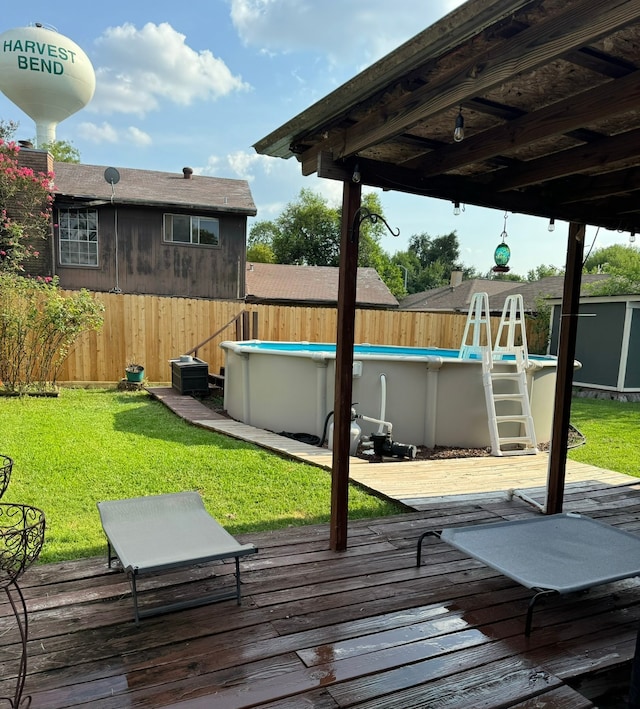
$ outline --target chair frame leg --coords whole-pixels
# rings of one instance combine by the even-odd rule
[[[443,530],[431,530],[423,533],[419,538],[417,544],[416,563],[416,567],[420,567],[422,559],[422,544],[424,539],[429,536],[434,536],[440,539]]]

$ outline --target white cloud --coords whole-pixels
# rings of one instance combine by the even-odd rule
[[[117,129],[106,121],[99,125],[88,122],[82,122],[77,129],[78,136],[90,143],[99,144],[107,143],[110,144],[124,144],[133,145],[139,147],[148,147],[152,142],[151,137],[143,131],[133,126],[130,126],[122,130]]]
[[[133,126],[129,126],[125,132],[125,141],[140,147],[146,147],[152,144],[151,136],[147,133]]]
[[[273,170],[286,172],[288,167],[280,159],[239,150],[222,158],[215,155],[208,156],[206,166],[194,168],[196,174],[219,176],[231,176],[236,179],[243,179],[251,183],[256,179],[256,175],[263,176],[269,176]]]
[[[254,222],[261,221],[274,221],[284,210],[286,206],[286,203],[282,201],[277,201],[273,202],[261,203],[258,208],[258,213],[256,217],[249,220],[249,229]]]
[[[347,61],[363,67],[380,58],[428,26],[462,2],[462,0],[403,0],[401,8],[388,0],[322,0],[231,0],[231,18],[243,42],[266,52],[312,51],[326,54],[332,64],[338,64]]]
[[[82,122],[77,128],[78,136],[89,142],[98,144],[103,143],[118,143],[118,132],[109,124],[104,122],[100,125],[88,122]]]
[[[207,161],[207,164],[203,167],[194,166],[194,172],[196,175],[213,176],[221,176],[221,161],[219,157],[214,155],[210,155]]]
[[[87,109],[105,114],[114,113],[132,113],[142,117],[152,111],[158,110],[162,101],[185,106],[197,101],[211,101],[236,91],[244,91],[251,87],[233,74],[222,59],[215,57],[210,50],[196,51],[186,44],[186,37],[167,23],[155,24],[147,22],[141,30],[128,22],[120,26],[108,28],[96,42],[96,92]]]
[[[282,161],[276,158],[263,155],[254,154],[243,151],[237,151],[227,156],[228,163],[233,172],[239,177],[248,181],[253,181],[258,170],[264,175],[269,176],[275,168],[276,169]]]

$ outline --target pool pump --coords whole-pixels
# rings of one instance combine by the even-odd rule
[[[375,455],[381,457],[394,457],[415,459],[417,456],[417,447],[414,445],[401,444],[393,441],[391,436],[392,430],[392,423],[383,420],[356,413],[355,418],[374,423],[381,424],[377,433],[371,434],[370,439],[373,444],[373,450]],[[385,427],[387,432],[382,432]]]
[[[355,456],[361,441],[364,448],[370,451],[372,445],[374,454],[379,457],[391,457],[415,459],[417,455],[417,446],[398,443],[391,439],[392,426],[390,422],[360,414],[352,406],[350,420],[350,455]],[[333,421],[329,422],[334,412],[332,411],[326,416],[322,438],[319,443],[321,447],[324,443],[328,424],[328,433],[327,442],[329,450],[333,450],[333,442],[334,426]],[[369,437],[361,436],[361,429],[357,422],[358,419],[379,425],[378,433],[373,434]]]
[[[399,443],[392,440],[390,433],[377,433],[371,435],[374,453],[378,456],[383,457],[394,457],[415,459],[417,455],[417,448],[415,445]]]

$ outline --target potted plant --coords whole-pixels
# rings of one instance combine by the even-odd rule
[[[127,381],[132,382],[138,383],[143,381],[144,375],[144,366],[140,364],[134,362],[130,362],[125,368],[125,372]]]

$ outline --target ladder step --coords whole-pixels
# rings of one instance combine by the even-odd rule
[[[500,445],[511,444],[524,444],[533,445],[532,440],[528,437],[499,437],[498,441]]]
[[[516,449],[501,451],[497,454],[500,456],[506,456],[529,455],[534,455],[539,452],[537,448],[528,448],[524,449]]]
[[[509,297],[506,301],[493,355],[490,347],[482,351],[483,380],[487,410],[492,455],[501,456],[538,454],[534,423],[530,408],[526,368],[528,360],[522,300],[522,295]],[[500,402],[512,401],[512,406],[518,413],[498,415],[496,408]],[[524,435],[501,437],[499,427],[504,424],[510,424],[513,430],[518,431]],[[512,390],[498,393],[494,391],[494,382],[513,382],[500,388]],[[500,346],[503,326],[508,329],[506,347]],[[516,346],[516,327],[520,328],[523,346]],[[505,365],[512,365],[505,360],[505,355],[513,355],[514,364],[505,371]],[[499,361],[503,365],[495,370],[494,365]]]

